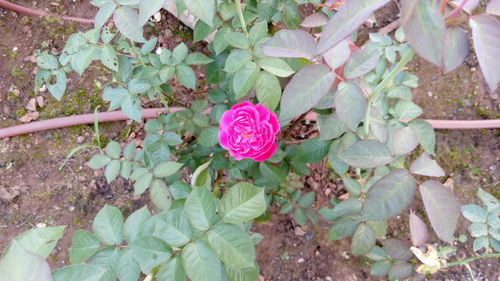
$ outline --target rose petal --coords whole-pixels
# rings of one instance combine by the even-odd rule
[[[261,162],[265,161],[272,157],[273,156],[277,149],[277,147],[276,143],[273,143],[270,149],[266,152],[258,156],[253,158],[254,161]]]
[[[221,117],[219,128],[219,131],[223,130],[231,126],[232,122],[234,119],[234,111],[230,110],[226,111],[225,111]]]
[[[222,148],[228,149],[228,139],[227,132],[224,130],[220,131],[219,132],[219,142]]]

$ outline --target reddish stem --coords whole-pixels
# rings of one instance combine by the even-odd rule
[[[446,16],[446,19],[450,19],[454,17],[455,16],[460,13],[460,12],[466,4],[469,1],[467,0],[463,0],[460,4],[460,5],[455,8],[450,14]]]
[[[29,8],[16,4],[10,2],[5,0],[0,0],[0,8],[2,8],[13,11],[17,13],[33,16],[41,17],[52,16],[58,17],[63,19],[85,24],[93,24],[95,20],[91,19],[77,18],[78,17],[61,16],[53,15],[42,11]]]
[[[94,122],[94,114],[85,114],[83,115],[77,115],[34,122],[0,129],[0,139],[25,134],[38,132],[52,129],[56,129],[78,125],[91,124]],[[424,120],[431,124],[436,129],[493,129],[500,128],[500,119],[496,119],[494,120]],[[98,113],[98,121],[101,122],[121,121],[130,119],[121,111],[111,111],[111,112]],[[157,118],[158,114],[167,112],[165,108],[155,108],[151,109],[142,109],[142,119],[148,119]],[[318,114],[310,112],[305,117],[306,120],[315,121]],[[184,109],[183,107],[171,107],[168,111],[175,112]],[[210,112],[210,108],[203,112],[207,114]]]

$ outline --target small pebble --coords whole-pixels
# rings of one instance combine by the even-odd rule
[[[296,261],[298,261],[298,263],[303,263],[305,261],[304,258],[300,258]]]
[[[311,233],[306,233],[304,236],[306,240],[311,240],[313,238],[313,234]]]
[[[45,223],[38,223],[35,225],[39,228],[43,228],[47,226]]]
[[[328,276],[326,276],[325,279],[327,281],[333,281],[332,277]]]
[[[80,136],[76,138],[78,139],[76,140],[78,144],[80,144],[84,142],[85,141],[85,137],[84,136]]]
[[[75,210],[75,207],[73,206],[69,206],[68,210],[69,208],[69,212],[70,210],[71,212]]]

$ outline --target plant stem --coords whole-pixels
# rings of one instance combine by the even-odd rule
[[[463,0],[460,4],[460,5],[455,8],[450,14],[446,16],[446,20],[447,19],[453,18],[456,15],[461,11],[468,1],[469,0]]]
[[[391,83],[394,78],[406,65],[412,58],[415,52],[410,48],[402,57],[400,61],[396,65],[383,80],[380,84],[378,84],[374,91],[370,95],[367,109],[364,120],[364,132],[367,137],[369,134],[369,130],[370,116],[371,108],[383,92],[387,86]]]
[[[136,46],[135,47],[135,42],[131,40],[130,39],[131,45],[131,50],[134,55],[135,58],[139,61],[142,66],[146,66],[146,65],[139,53],[137,53]]]
[[[235,1],[237,5],[237,10],[239,18],[243,31],[248,38],[248,33],[244,17],[241,5],[241,0],[235,0]]]
[[[478,259],[487,258],[500,258],[500,253],[496,253],[494,254],[485,254],[477,256],[471,257],[456,261],[447,263],[445,267],[447,268],[450,267],[458,265],[467,264]]]

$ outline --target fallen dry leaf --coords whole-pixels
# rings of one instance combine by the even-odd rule
[[[31,98],[25,108],[30,111],[36,111],[36,102],[35,98]]]
[[[41,96],[37,96],[36,99],[37,103],[40,108],[44,106],[44,98]]]
[[[19,118],[20,121],[24,123],[28,123],[39,118],[40,115],[38,111],[37,113],[36,111],[34,112],[30,112],[23,116]]]

